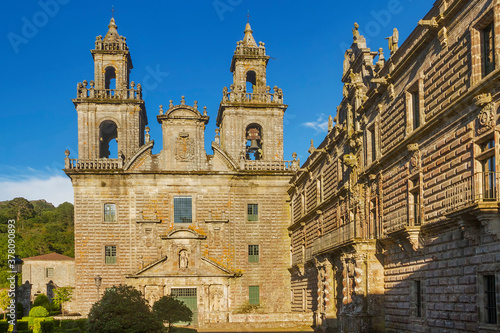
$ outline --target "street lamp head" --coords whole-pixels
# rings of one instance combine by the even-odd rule
[[[97,276],[94,278],[96,286],[99,288],[101,285],[102,278],[98,275],[99,276]]]
[[[22,273],[22,269],[23,261],[18,255],[15,255],[14,262],[14,267],[13,272],[17,274],[18,274]]]

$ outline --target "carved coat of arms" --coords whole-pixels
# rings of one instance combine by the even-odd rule
[[[194,157],[194,144],[190,138],[189,139],[189,134],[184,131],[179,134],[179,136],[176,141],[175,152],[175,157],[177,160],[184,161],[188,161],[193,159]]]

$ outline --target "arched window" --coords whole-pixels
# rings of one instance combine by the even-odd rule
[[[258,124],[253,123],[246,127],[246,138],[247,142],[246,149],[246,159],[251,160],[258,160],[262,159],[263,155],[262,144],[262,127]]]
[[[99,129],[100,150],[99,155],[100,158],[110,158],[110,155],[116,158],[118,157],[117,140],[117,126],[114,122],[110,120],[106,120],[101,123]]]
[[[252,93],[254,92],[254,88],[256,84],[256,73],[253,71],[248,71],[246,74],[246,92],[248,93]]]
[[[115,90],[116,88],[116,75],[115,68],[111,66],[110,66],[106,68],[105,73],[105,89],[110,89]]]

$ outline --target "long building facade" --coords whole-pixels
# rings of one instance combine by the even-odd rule
[[[290,187],[292,223],[290,227],[292,260],[291,277],[293,311],[311,313],[317,328],[324,331],[359,332],[498,332],[500,328],[500,228],[498,171],[500,47],[500,2],[477,0],[471,1],[439,0],[405,41],[399,46],[397,29],[390,39],[390,55],[371,50],[355,24],[352,47],[346,51],[343,67],[343,98],[335,118],[330,120],[327,137],[317,147],[311,142],[310,155],[291,180]]]
[[[283,157],[283,117],[287,106],[283,101],[283,91],[276,86],[272,89],[266,84],[266,69],[269,58],[263,43],[256,44],[249,23],[245,29],[244,39],[238,42],[231,63],[233,81],[229,88],[224,88],[216,121],[217,129],[211,146],[213,155],[206,154],[204,143],[204,129],[209,120],[208,112],[196,103],[188,105],[183,95],[177,105],[171,100],[165,108],[161,105],[156,118],[163,132],[161,153],[153,154],[154,141],[150,138],[146,111],[141,85],[129,80],[132,61],[125,38],[118,34],[115,22],[112,18],[106,36],[97,36],[92,54],[95,65],[94,81],[78,83],[77,96],[73,101],[78,115],[78,159],[70,158],[70,152],[66,152],[65,171],[73,183],[75,199],[75,230],[76,282],[75,297],[79,312],[86,314],[107,288],[120,284],[132,285],[139,289],[151,304],[164,295],[173,295],[184,301],[194,312],[193,324],[198,327],[226,324],[240,325],[252,321],[255,325],[292,326],[306,322],[307,314],[299,316],[291,312],[289,265],[290,242],[287,228],[290,222],[287,188],[294,169],[298,168],[298,161],[285,161]]]
[[[302,166],[297,159],[283,160],[283,117],[286,107],[281,89],[266,84],[267,54],[263,43],[256,43],[248,23],[243,40],[238,42],[231,62],[232,84],[224,89],[216,120],[217,128],[211,147],[213,155],[205,153],[204,130],[209,118],[207,111],[187,104],[185,98],[158,110],[157,120],[162,128],[162,152],[154,154],[141,86],[128,79],[133,65],[125,38],[118,34],[113,18],[105,37],[98,36],[92,53],[95,65],[94,81],[78,83],[75,104],[78,116],[79,157],[75,159],[67,152],[65,169],[75,189],[76,304],[83,315],[106,289],[121,283],[136,286],[151,303],[169,293],[185,301],[195,312],[194,324],[201,328],[224,327],[240,329],[243,322],[276,327],[310,325],[323,332],[495,332],[500,330],[500,205],[498,168],[500,49],[500,2],[491,0],[438,0],[401,46],[396,28],[389,40],[389,52],[371,51],[355,23],[352,47],[345,52],[342,99],[335,117],[329,119],[328,134],[318,146],[311,141],[308,158]],[[96,289],[96,277],[102,278],[100,289]]]

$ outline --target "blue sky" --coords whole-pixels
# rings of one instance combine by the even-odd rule
[[[209,143],[214,139],[215,121],[223,87],[231,85],[232,77],[229,69],[236,42],[242,39],[248,11],[255,39],[265,43],[267,54],[271,56],[268,67],[267,85],[283,89],[285,102],[289,107],[285,116],[285,159],[290,160],[294,150],[304,162],[312,138],[317,146],[325,136],[328,114],[334,116],[342,97],[342,63],[345,49],[351,45],[353,24],[357,21],[370,49],[376,51],[382,46],[388,59],[387,38],[395,27],[399,29],[401,45],[435,1],[428,0],[348,1],[268,1],[254,0],[162,1],[54,0],[29,1],[6,1],[0,14],[0,58],[3,75],[0,88],[0,201],[22,196],[31,199],[45,199],[55,204],[74,200],[70,181],[63,171],[65,150],[70,149],[72,159],[77,157],[77,117],[71,99],[75,98],[77,82],[93,80],[93,61],[89,50],[94,47],[95,36],[106,34],[113,4],[119,33],[126,37],[133,61],[132,80],[143,85],[151,135],[155,142],[155,153],[161,146],[161,129],[156,120],[159,104],[167,105],[171,98],[178,105],[183,94],[191,106],[196,99],[200,106],[207,106],[210,120],[205,133],[207,154],[212,154]]]

